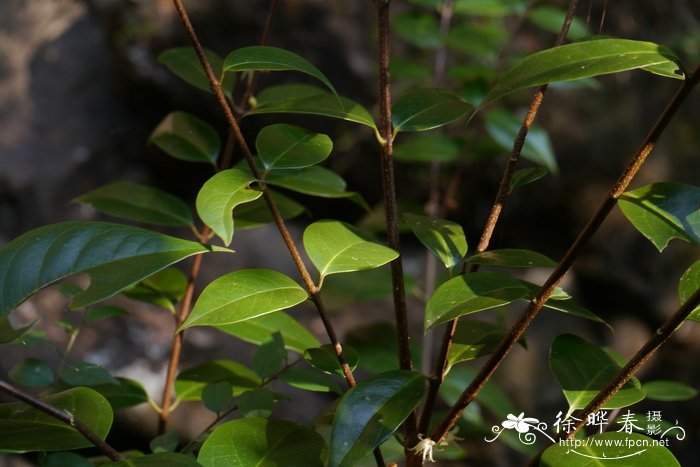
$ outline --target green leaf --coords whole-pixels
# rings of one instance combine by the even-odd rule
[[[75,199],[74,201],[89,204],[99,212],[123,219],[157,225],[174,226],[193,226],[193,219],[189,207],[180,199],[161,190],[131,182],[115,182],[94,190]]]
[[[70,283],[61,283],[58,288],[60,293],[64,296],[70,298],[78,295],[83,292],[82,288],[74,284]]]
[[[337,407],[331,433],[329,467],[344,467],[353,465],[389,438],[418,405],[422,400],[426,385],[426,378],[419,373],[396,370],[377,375],[359,384],[347,392],[341,399]]]
[[[476,320],[463,319],[459,321],[447,358],[448,369],[458,363],[475,359],[492,353],[500,342],[508,333],[508,329],[488,322]],[[524,345],[524,341],[519,342]]]
[[[24,403],[14,403],[0,404],[0,451],[15,452],[44,451],[58,451],[92,447],[92,443],[88,440],[73,427]],[[81,421],[99,437],[103,440],[107,435],[112,423],[112,411],[107,400],[98,393],[88,388],[75,388],[42,398],[43,402],[70,413],[72,417]]]
[[[159,62],[163,64],[179,77],[191,85],[199,89],[206,91],[211,92],[210,84],[194,49],[190,47],[168,49],[161,53],[158,58]],[[217,78],[221,80],[222,73],[223,59],[215,53],[209,50],[205,49],[205,54]],[[224,79],[223,90],[225,95],[230,98],[232,97],[231,91],[232,89],[231,83]]]
[[[134,286],[124,291],[123,295],[135,300],[150,304],[167,309],[174,312],[176,306],[184,296],[187,285],[187,278],[184,273],[175,268],[166,268],[143,280]]]
[[[528,2],[521,0],[456,0],[454,7],[455,13],[464,15],[477,16],[498,17],[518,12],[523,11]]]
[[[509,190],[509,194],[513,192],[517,188],[524,186],[540,179],[546,176],[549,172],[548,170],[542,167],[538,167],[536,168],[532,168],[520,169],[515,172],[512,177]]]
[[[213,127],[199,118],[184,112],[179,111],[168,114],[155,129],[151,135],[149,141],[157,146],[169,155],[174,158],[186,161],[208,163],[215,165],[220,149],[221,144],[219,136]]]
[[[654,66],[653,72],[670,78],[685,79],[678,59],[671,51],[664,47],[653,43],[622,39],[598,39],[555,47],[532,54],[517,63],[507,71],[490,91],[481,104],[481,108],[506,95],[521,89],[549,83],[572,80]]]
[[[304,232],[303,239],[304,246],[311,261],[320,272],[320,288],[326,275],[357,271],[379,267],[397,258],[398,253],[387,247],[373,242],[361,232],[348,224],[339,221],[329,220],[322,220],[309,225]]]
[[[543,5],[530,9],[528,15],[528,20],[542,29],[555,34],[559,34],[566,17],[566,11],[558,8]],[[575,16],[572,21],[568,32],[567,37],[574,40],[582,39],[589,34],[585,23]]]
[[[569,467],[627,467],[632,465],[642,467],[654,466],[673,467],[680,467],[681,465],[667,448],[662,445],[655,444],[656,440],[636,433],[613,432],[594,435],[580,440],[578,446],[556,443],[545,450],[541,458],[540,465],[544,467],[557,467],[565,465]]]
[[[210,247],[139,228],[103,222],[70,221],[45,226],[22,235],[0,249],[0,316],[5,315],[39,289],[69,275],[82,272],[91,276],[91,283],[87,291],[75,297],[72,304],[72,308],[80,308],[115,295],[125,288],[154,273],[189,256],[210,251]]]
[[[697,390],[680,382],[667,380],[654,380],[642,384],[641,389],[646,394],[646,398],[650,400],[661,401],[681,401],[693,399],[697,396],[698,392]]]
[[[190,368],[183,371],[177,376],[175,384],[175,391],[179,400],[200,400],[202,389],[209,383],[214,383],[224,381],[228,382],[233,386],[232,395],[236,396],[244,391],[258,387],[261,381],[257,374],[243,365],[234,361],[226,360],[214,360]]]
[[[272,410],[274,403],[274,394],[265,388],[258,388],[253,390],[242,393],[238,400],[238,405],[240,413],[245,417],[258,417],[267,418],[272,414]]]
[[[25,326],[16,329],[12,327],[12,324],[7,316],[0,316],[0,344],[6,344],[11,343],[15,341],[23,336],[28,333],[39,320],[35,320],[35,321]]]
[[[108,384],[92,386],[91,389],[95,390],[105,397],[109,402],[114,411],[135,406],[148,401],[148,396],[144,388],[139,382],[125,378],[117,377],[116,379],[119,384]]]
[[[238,205],[256,200],[262,195],[261,191],[249,189],[250,183],[254,181],[254,177],[245,171],[237,169],[228,169],[218,173],[204,183],[196,198],[196,209],[201,219],[221,238],[225,245],[230,245],[234,231],[234,222],[232,216],[233,209]]]
[[[92,309],[91,309],[85,313],[83,320],[87,322],[95,321],[108,318],[113,317],[128,315],[128,313],[125,309],[115,306],[107,305]]]
[[[307,292],[294,281],[287,276],[277,271],[261,269],[244,269],[227,274],[213,281],[203,290],[187,320],[180,326],[180,330],[193,326],[210,325],[215,326],[235,323],[294,306],[308,299]]]
[[[201,467],[201,464],[195,461],[194,458],[189,455],[182,454],[171,452],[160,452],[152,454],[146,455],[131,458],[127,460],[108,464],[109,467],[160,467],[164,466],[173,467]]]
[[[425,326],[426,331],[438,325],[464,315],[502,306],[524,297],[528,292],[527,288],[519,281],[505,274],[484,271],[480,272],[468,273],[450,280],[441,285],[433,294],[426,305]]]
[[[281,85],[267,88],[257,96],[257,105],[245,114],[254,115],[276,113],[292,113],[316,115],[340,119],[370,127],[376,131],[376,125],[370,113],[358,103],[344,97],[331,94],[313,86],[293,85]]]
[[[82,456],[73,452],[59,452],[47,455],[41,465],[41,467],[93,467],[92,463]]]
[[[317,79],[327,86],[335,94],[335,90],[330,82],[323,73],[305,59],[296,54],[283,49],[267,46],[251,46],[235,50],[226,57],[223,68],[225,72],[256,71],[287,71],[285,70],[298,71],[307,74]]]
[[[466,259],[466,263],[490,266],[511,267],[521,267],[525,268],[538,267],[552,268],[556,267],[557,263],[546,256],[531,250],[519,249],[502,249],[498,250],[491,250],[476,254]]]
[[[206,408],[215,413],[221,412],[228,406],[232,399],[233,387],[230,382],[226,381],[207,383],[201,391],[202,402]]]
[[[290,368],[280,374],[280,379],[289,385],[296,388],[316,392],[333,392],[337,394],[343,393],[338,384],[331,380],[323,373],[313,369],[307,368]]]
[[[558,173],[558,168],[550,140],[546,131],[534,123],[529,130],[521,152],[522,156],[544,167],[550,172],[554,174]],[[508,112],[498,109],[487,114],[485,118],[485,124],[488,133],[494,141],[506,151],[511,151],[515,140],[520,130],[522,124],[522,120],[517,118]]]
[[[314,367],[327,373],[340,376],[344,376],[343,372],[332,344],[325,344],[319,347],[306,349],[304,353],[305,359]],[[357,367],[359,360],[359,356],[356,350],[347,345],[343,345],[343,353],[351,371]]]
[[[60,374],[60,378],[69,385],[76,386],[90,386],[110,384],[118,385],[119,383],[107,370],[100,366],[89,362],[76,362],[70,364],[66,363]]]
[[[253,369],[261,378],[265,379],[270,377],[279,371],[284,365],[287,359],[287,352],[285,348],[283,339],[280,332],[274,332],[256,351],[253,358]]]
[[[168,432],[156,437],[149,442],[149,447],[153,453],[157,453],[172,452],[176,450],[180,440],[179,436],[177,431],[170,431]]]
[[[252,228],[271,223],[274,221],[263,198],[258,198],[257,200],[237,206],[234,210],[233,214],[236,220],[237,228]],[[292,199],[273,190],[269,190],[276,205],[283,219],[290,219],[298,216],[307,210],[302,205]]]
[[[409,224],[417,238],[427,248],[443,263],[446,268],[452,268],[461,261],[467,251],[467,241],[462,227],[456,223],[442,219],[432,219],[428,217],[407,213],[403,216],[405,221]]]
[[[220,325],[216,328],[242,340],[253,344],[260,345],[268,339],[274,332],[280,332],[286,349],[301,353],[308,348],[321,346],[319,340],[296,320],[284,312],[277,312],[264,315],[241,322],[229,325]]]
[[[408,12],[410,13],[400,13],[393,16],[393,26],[396,32],[402,39],[411,44],[423,48],[430,48],[437,47],[440,43],[440,32],[438,22],[435,17],[429,14]]]
[[[616,375],[621,367],[602,349],[574,335],[564,334],[556,337],[551,346],[549,360],[551,369],[560,385],[569,404],[569,414],[575,410],[584,408]],[[612,409],[626,407],[644,399],[645,395],[641,389],[639,381],[635,378],[631,378],[602,408]]]
[[[694,245],[700,245],[700,187],[674,182],[661,182],[644,186],[638,189],[624,193],[618,200],[618,205],[624,214],[640,233],[650,240],[659,251],[663,251],[672,239],[677,238],[688,242]]]
[[[505,419],[509,413],[516,413],[517,408],[504,391],[496,384],[492,381],[488,381],[476,397],[476,401],[478,402],[499,418]],[[451,406],[456,402],[464,390],[476,376],[478,370],[467,365],[453,367],[440,388],[439,395]]]
[[[325,455],[325,444],[321,436],[309,428],[287,421],[256,418],[245,418],[224,423],[215,429],[202,446],[197,461],[205,467],[255,466],[266,467],[323,467]]]
[[[395,100],[392,106],[392,121],[395,134],[401,131],[424,131],[440,127],[459,119],[473,109],[471,105],[463,101],[456,95],[444,89],[434,88],[420,88],[406,93]]]
[[[678,291],[680,302],[685,303],[700,287],[700,261],[697,261],[687,269],[679,281],[679,287]],[[690,315],[687,319],[700,322],[700,304]]]
[[[444,163],[448,163],[456,161],[459,157],[460,153],[460,147],[458,142],[453,138],[448,137],[443,134],[426,134],[412,135],[404,140],[395,144],[393,154],[396,159],[403,162],[412,163],[425,163],[433,161],[438,161]]]
[[[26,358],[15,365],[9,372],[9,376],[12,381],[20,385],[27,387],[45,387],[50,385],[54,382],[55,376],[48,364],[41,360],[34,358]]]
[[[311,166],[325,160],[331,153],[333,146],[333,142],[327,135],[315,133],[298,126],[285,124],[274,124],[261,129],[256,139],[256,147],[258,151],[258,155],[267,169],[273,168],[278,169],[296,169]]]

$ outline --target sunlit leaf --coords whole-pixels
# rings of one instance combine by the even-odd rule
[[[697,396],[698,390],[682,383],[676,381],[664,380],[656,380],[643,383],[641,389],[646,394],[646,398],[650,400],[661,401],[682,401],[691,399]]]
[[[685,271],[679,282],[678,294],[681,303],[685,303],[695,293],[700,289],[700,261],[697,261]],[[699,304],[690,315],[688,319],[700,322],[700,306]]]
[[[278,169],[296,169],[310,166],[325,160],[329,155],[333,147],[333,143],[327,135],[315,133],[298,126],[285,124],[275,124],[263,128],[258,134],[256,141],[256,147],[258,151],[258,155],[267,169],[273,168]]]
[[[442,219],[432,219],[428,217],[407,213],[403,216],[406,222],[410,225],[414,233],[424,246],[430,250],[444,265],[447,269],[453,267],[461,261],[467,251],[467,241],[462,227],[456,223]]]

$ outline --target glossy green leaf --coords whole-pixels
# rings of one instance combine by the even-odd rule
[[[260,93],[257,97],[257,105],[245,114],[252,115],[276,113],[292,113],[316,115],[340,119],[364,125],[376,130],[376,125],[370,113],[358,103],[344,97],[331,94],[313,86],[293,85],[281,85],[268,88]]]
[[[294,281],[287,276],[277,271],[261,269],[244,269],[227,274],[213,281],[203,290],[187,320],[180,326],[180,330],[194,326],[209,325],[214,326],[232,324],[291,307],[307,300],[307,292]]]
[[[521,0],[456,0],[454,5],[455,13],[464,15],[477,16],[498,17],[518,12],[523,11],[527,5],[527,1]]]
[[[641,389],[646,395],[646,399],[657,401],[682,401],[691,399],[697,396],[698,392],[699,391],[694,388],[677,381],[665,380],[654,380],[642,384]]]
[[[663,251],[672,239],[677,238],[695,245],[700,245],[700,187],[674,182],[661,182],[644,186],[640,188],[623,194],[618,201],[618,205],[628,219],[644,236],[650,240],[659,251]]]
[[[182,454],[171,452],[157,452],[159,453],[150,454],[131,458],[127,460],[108,464],[109,467],[161,467],[165,466],[172,467],[201,467],[201,464],[195,461],[195,459],[189,455]]]
[[[180,440],[177,431],[170,431],[168,432],[156,437],[149,442],[149,447],[153,453],[172,452],[176,450]]]
[[[72,308],[80,308],[115,295],[125,288],[154,273],[189,256],[210,251],[211,247],[138,228],[111,223],[80,221],[70,221],[45,226],[22,235],[0,249],[0,316],[7,313],[39,289],[61,278],[80,272],[88,273],[92,280],[87,291],[75,297],[72,304]]]
[[[396,370],[377,375],[359,384],[347,392],[341,399],[337,407],[331,433],[330,446],[329,467],[350,467],[389,438],[418,405],[422,400],[426,385],[426,378],[419,373]]]
[[[263,198],[258,198],[257,200],[237,206],[234,210],[233,215],[236,220],[236,225],[238,229],[249,228],[253,228],[274,222],[274,221]],[[273,190],[269,190],[276,205],[283,219],[290,219],[298,216],[305,212],[306,208],[292,199]]]
[[[490,266],[513,267],[523,268],[540,267],[551,268],[556,267],[557,263],[546,256],[531,250],[519,249],[500,249],[498,250],[491,250],[476,254],[468,258],[466,262],[470,264],[476,264]]]
[[[332,344],[325,344],[319,347],[306,349],[304,353],[304,357],[312,366],[329,374],[335,374],[339,376],[344,376],[343,372]],[[348,345],[343,345],[343,354],[351,370],[353,370],[358,366],[359,356],[357,351]]]
[[[274,403],[274,394],[265,388],[259,388],[242,393],[238,400],[238,407],[241,414],[245,417],[259,417],[266,418],[271,415]]]
[[[462,227],[456,223],[442,219],[434,219],[424,216],[407,213],[402,217],[410,226],[416,236],[425,247],[429,250],[443,263],[446,268],[452,268],[461,261],[467,251],[467,241]]]
[[[124,291],[122,294],[132,299],[164,308],[174,312],[176,306],[184,296],[187,283],[187,277],[183,272],[175,268],[167,268],[143,280],[134,286]]]
[[[584,408],[616,375],[621,367],[601,348],[571,334],[564,334],[556,337],[551,346],[549,359],[550,367],[561,387],[570,407],[569,414],[574,410]],[[641,389],[639,381],[635,378],[631,378],[602,408],[612,409],[626,407],[644,399],[645,395]]]
[[[202,389],[209,383],[214,383],[224,381],[228,382],[233,386],[232,395],[238,395],[244,391],[258,387],[261,381],[257,374],[248,368],[241,364],[230,360],[214,360],[190,368],[183,371],[176,377],[175,388],[178,400],[200,400]]]
[[[445,135],[429,133],[431,134],[425,134],[413,135],[399,142],[395,143],[393,154],[396,160],[403,162],[418,163],[425,163],[433,161],[438,161],[444,163],[448,163],[453,162],[458,159],[460,152],[460,146],[456,140]]]
[[[453,93],[444,89],[436,88],[420,88],[406,93],[397,98],[392,105],[392,121],[395,134],[402,131],[423,131],[438,128],[461,118],[474,108],[471,105],[463,101]]]
[[[206,408],[215,413],[219,413],[226,409],[232,399],[233,387],[229,381],[220,381],[206,384],[202,389],[201,394],[202,402]]]
[[[343,393],[338,384],[330,379],[323,373],[313,369],[307,368],[289,368],[280,375],[280,379],[289,385],[296,388],[316,392],[333,392],[337,394]]]
[[[397,258],[398,253],[387,247],[374,242],[357,229],[343,222],[331,220],[322,220],[309,225],[304,232],[303,241],[307,254],[320,273],[320,287],[325,276],[332,274],[357,271],[379,267]]]
[[[148,401],[148,396],[144,388],[139,382],[121,377],[117,377],[116,379],[119,384],[108,384],[92,386],[91,389],[95,390],[105,397],[109,402],[114,411],[135,406]]]
[[[161,53],[158,58],[159,62],[165,65],[176,75],[191,85],[202,90],[211,92],[210,84],[197,55],[194,49],[190,47],[168,49]],[[217,78],[221,81],[223,63],[223,59],[214,52],[205,49],[205,54]],[[232,88],[230,81],[224,78],[223,89],[226,96],[232,98],[231,92]]]
[[[550,172],[554,174],[558,173],[558,167],[550,140],[546,131],[534,123],[529,130],[524,144],[521,153],[523,157],[546,168]],[[513,147],[513,143],[517,137],[523,121],[508,112],[499,109],[486,114],[485,123],[488,134],[506,151],[511,151]]]
[[[41,360],[34,358],[26,358],[15,365],[9,372],[9,376],[12,381],[22,386],[29,387],[43,387],[51,385],[54,381],[55,377],[53,372],[47,363]]]
[[[190,114],[179,111],[168,114],[155,129],[151,135],[149,141],[157,146],[169,155],[174,158],[186,161],[208,163],[215,165],[219,154],[221,144],[219,136],[213,127],[206,122]]]
[[[580,440],[578,446],[555,443],[545,450],[541,458],[540,467],[559,467],[564,465],[568,467],[628,467],[632,466],[645,467],[680,467],[681,465],[667,448],[662,445],[655,444],[656,440],[636,433],[616,432],[609,432],[596,435]]]
[[[326,159],[331,153],[333,146],[333,142],[327,135],[315,133],[298,126],[285,124],[274,124],[261,129],[256,139],[256,147],[258,151],[258,155],[267,169],[273,168],[278,169],[291,169],[307,167],[318,163]]]
[[[547,31],[559,35],[566,16],[566,11],[562,9],[544,5],[530,9],[528,13],[528,20],[539,27]],[[567,36],[569,38],[575,40],[581,39],[589,34],[586,25],[581,19],[574,17],[571,23]]]
[[[193,219],[189,207],[180,199],[161,190],[132,182],[114,182],[94,190],[75,199],[75,201],[88,204],[99,212],[123,219],[151,224],[170,226],[193,226]]]
[[[512,193],[515,189],[534,182],[546,176],[550,172],[541,166],[536,168],[532,168],[520,169],[515,172],[512,177],[508,194]]]
[[[472,360],[492,353],[500,342],[508,334],[508,329],[488,322],[476,320],[462,319],[459,322],[453,338],[452,344],[449,349],[447,360],[448,369],[454,365],[460,362]],[[521,340],[521,345],[525,342]]]
[[[230,245],[233,236],[234,226],[232,211],[238,205],[256,200],[262,195],[261,191],[253,190],[249,188],[250,183],[254,181],[254,177],[246,171],[235,169],[228,169],[218,173],[204,183],[196,198],[196,209],[201,219],[221,238],[225,245]]]
[[[320,346],[318,339],[296,320],[284,312],[277,312],[264,315],[241,322],[228,325],[218,325],[217,329],[221,330],[242,340],[253,344],[260,345],[268,339],[274,332],[280,332],[286,348],[302,354],[306,349]]]
[[[407,12],[397,14],[392,18],[393,28],[402,39],[411,44],[423,48],[430,48],[437,47],[440,43],[440,34],[438,21],[432,14]]]
[[[33,327],[39,320],[35,320],[35,321],[25,326],[17,328],[13,328],[12,324],[7,316],[0,316],[0,344],[4,344],[11,343],[17,340],[29,332]]]
[[[426,305],[425,326],[426,331],[436,326],[461,316],[505,305],[523,297],[528,294],[527,288],[519,281],[505,274],[484,271],[480,272],[468,273],[450,280],[441,285],[433,294]]]
[[[482,107],[506,95],[521,89],[553,82],[567,81],[636,69],[644,69],[653,66],[653,72],[671,78],[684,79],[683,73],[677,73],[681,68],[678,58],[667,48],[653,43],[622,39],[600,39],[564,45],[534,53],[521,60],[507,71],[490,91],[482,103]]]
[[[253,358],[253,369],[261,378],[266,379],[277,373],[284,365],[287,359],[287,353],[281,333],[275,331],[260,346],[256,351]]]
[[[685,271],[679,282],[679,287],[678,291],[680,302],[685,303],[696,291],[700,289],[700,261],[697,261]],[[687,319],[700,322],[700,304],[690,315]]]
[[[108,318],[128,315],[128,312],[124,309],[120,307],[108,305],[104,305],[106,306],[102,306],[88,310],[85,314],[83,318],[84,322],[88,322],[100,320]]]
[[[73,427],[24,403],[14,403],[0,404],[0,451],[15,452],[42,451],[59,451],[91,447],[92,443],[85,438]],[[80,420],[98,436],[103,439],[107,436],[112,423],[112,411],[107,400],[98,393],[88,388],[74,388],[40,399],[46,403],[69,413],[75,418]]]
[[[296,54],[283,49],[267,46],[251,46],[235,50],[228,55],[224,62],[223,68],[225,72],[256,71],[287,71],[285,70],[298,71],[307,74],[319,80],[333,92],[335,92],[335,90],[330,82],[323,73],[305,59]]]
[[[87,362],[76,362],[65,364],[60,374],[61,379],[68,384],[74,386],[89,386],[110,384],[117,385],[120,383],[104,368],[95,364]]]

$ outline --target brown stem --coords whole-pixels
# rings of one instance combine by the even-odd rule
[[[519,319],[500,343],[495,351],[447,414],[439,423],[429,437],[438,443],[456,423],[464,410],[480,391],[521,337],[543,306],[563,277],[570,269],[582,250],[596,232],[643,164],[661,135],[685,99],[691,92],[700,79],[700,65],[685,81],[656,121],[643,143],[613,186],[609,194],[578,236],[536,296],[528,305]]]
[[[495,199],[475,252],[481,253],[487,250],[495,228],[499,220],[505,203],[508,198],[510,186],[526,139],[529,131],[541,106],[547,86],[546,84],[538,87],[530,103],[529,108],[514,142],[510,157],[503,173]],[[433,376],[430,381],[428,394],[421,419],[421,429],[427,427],[439,388],[444,380],[448,354],[458,323],[458,318],[449,322],[446,327],[434,369]],[[554,45],[556,47],[562,44],[567,35],[577,7],[578,0],[570,0],[564,22]],[[469,272],[476,272],[480,265],[474,264]],[[462,275],[466,272],[466,261],[462,268]]]
[[[586,425],[588,416],[602,409],[607,402],[647,363],[650,358],[671,336],[685,321],[688,317],[700,304],[700,288],[663,324],[634,356],[617,374],[609,384],[596,395],[583,410],[576,415],[582,420],[577,422],[570,431],[559,436],[557,442],[562,439],[571,439],[581,429]],[[544,449],[532,458],[528,465],[537,466]]]
[[[343,370],[346,381],[350,387],[355,386],[355,381],[343,352],[337,336],[319,296],[319,291],[304,263],[278,208],[266,186],[262,185],[263,198],[266,203],[271,214],[299,272],[312,301],[316,306]],[[216,77],[206,56],[181,0],[173,0],[176,10],[191,41],[219,104],[225,115],[227,122],[234,137],[244,155],[248,165],[254,177],[260,180],[260,173],[255,164],[252,153],[241,131],[232,109],[222,91],[221,86]]]
[[[55,407],[15,387],[4,381],[0,380],[0,391],[1,391],[21,401],[74,428],[103,453],[113,461],[120,461],[125,459],[113,447],[103,440],[84,423],[80,420],[74,417],[73,414],[66,410]]]

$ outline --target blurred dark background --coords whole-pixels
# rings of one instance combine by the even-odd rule
[[[0,244],[45,223],[100,217],[70,200],[109,181],[128,180],[151,184],[191,201],[210,171],[171,159],[147,143],[150,132],[170,110],[186,110],[215,124],[224,137],[226,127],[212,97],[183,83],[157,61],[158,54],[169,47],[188,45],[169,0],[138,1],[114,0],[5,0],[0,3]],[[509,201],[491,247],[530,248],[558,260],[592,213],[680,83],[638,71],[600,78],[598,89],[550,89],[537,121],[549,132],[561,173],[523,188]],[[687,267],[700,257],[696,248],[675,240],[661,255],[615,210],[563,284],[578,301],[610,322],[617,331],[545,311],[529,332],[528,350],[516,349],[496,377],[526,415],[550,420],[566,404],[545,362],[550,340],[564,332],[573,332],[630,357],[678,304],[676,283]],[[280,0],[268,43],[294,51],[321,68],[340,93],[359,102],[376,114],[375,18],[372,1]],[[581,0],[578,17],[596,30],[605,10],[602,34],[662,43],[675,51],[690,69],[700,60],[700,3],[693,1]],[[169,317],[146,308],[134,311],[132,322],[93,326],[83,334],[74,354],[143,382],[157,400],[173,328]],[[371,131],[335,120],[271,116],[245,119],[242,126],[251,139],[262,125],[275,121],[297,122],[332,136],[336,147],[327,164],[346,179],[350,190],[361,192],[372,207],[381,201],[376,142]],[[700,96],[696,90],[669,127],[633,186],[664,180],[700,185]],[[268,0],[226,1],[200,0],[186,2],[202,43],[223,56],[235,48],[258,43],[267,12]],[[499,150],[492,157],[468,158],[450,217],[464,226],[470,245],[475,245],[488,213],[507,153]],[[675,379],[700,389],[700,326],[689,322],[640,373],[641,380]],[[275,267],[296,276],[274,228],[238,232],[233,244],[238,252],[234,265],[213,258],[202,279],[211,279],[234,267]],[[682,403],[641,403],[638,411],[658,410],[687,429],[688,439],[671,445],[685,466],[700,458],[700,400]],[[254,350],[215,333],[193,330],[183,364],[217,356],[248,359]],[[14,315],[22,323],[42,316],[41,328],[58,343],[67,337],[55,324],[66,304],[62,296],[49,289],[20,307]],[[364,215],[361,209],[345,201],[302,198],[311,213],[292,224],[297,235],[309,220],[330,217],[358,223]],[[427,167],[398,163],[398,196],[408,205],[422,207],[428,198]],[[475,440],[467,444],[470,465],[519,465],[509,448]],[[555,36],[527,23],[519,26],[509,49],[513,56],[552,46]],[[367,319],[391,320],[389,302],[380,301],[334,316],[342,333]],[[116,426],[149,439],[155,430],[155,417],[147,409],[122,415]],[[392,50],[397,58],[431,67],[433,54],[395,37]],[[424,256],[415,238],[403,236],[407,270],[421,282]],[[307,422],[325,404],[319,395],[298,406],[282,403],[285,415]],[[207,423],[209,414],[182,410],[175,420],[190,420],[180,428],[189,437]],[[477,118],[466,131],[461,123],[451,126],[450,133],[476,139],[484,137],[483,125]],[[530,92],[513,95],[500,105],[516,113],[525,111]],[[261,76],[259,86],[305,80],[297,75],[279,73]],[[421,304],[412,301],[413,335],[421,339]],[[18,357],[0,352],[0,376],[5,376]],[[322,338],[322,326],[309,310],[299,312]],[[394,12],[412,11],[414,3],[394,0]],[[395,76],[396,94],[411,84]],[[454,170],[445,169],[441,181],[445,184]],[[538,2],[565,8],[565,1]],[[535,272],[531,280],[542,280],[547,276]],[[506,27],[515,27],[515,20],[506,20]]]

